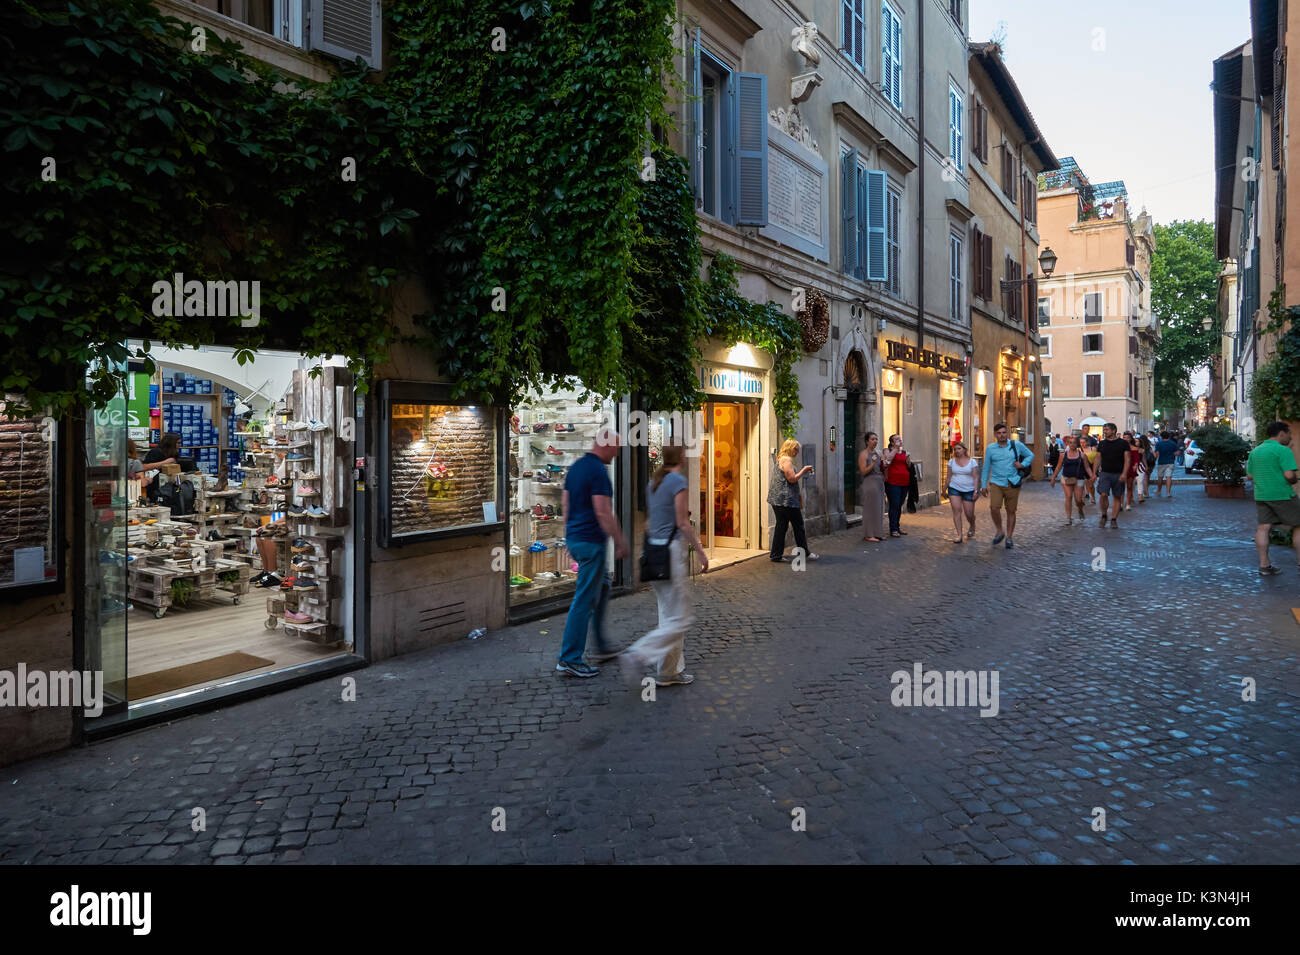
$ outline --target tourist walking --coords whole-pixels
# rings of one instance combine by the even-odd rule
[[[885,487],[888,503],[890,538],[905,536],[907,532],[901,530],[901,512],[912,480],[908,454],[905,450],[900,436],[896,434],[890,437],[888,447],[883,456],[883,461],[886,467],[885,480]]]
[[[870,430],[864,437],[865,447],[858,455],[858,469],[860,477],[859,496],[862,506],[864,542],[881,542],[884,537],[885,488],[883,455],[878,451],[878,435]]]
[[[1135,500],[1135,488],[1138,480],[1141,467],[1141,450],[1136,437],[1133,432],[1125,432],[1123,438],[1128,446],[1128,468],[1125,481],[1125,496],[1124,510],[1131,511]]]
[[[1051,476],[1050,483],[1054,488],[1058,475],[1062,482],[1065,495],[1065,510],[1067,518],[1066,526],[1073,524],[1073,509],[1077,508],[1080,519],[1084,518],[1084,495],[1085,483],[1092,473],[1086,455],[1078,448],[1078,439],[1069,435],[1066,439],[1066,448]]]
[[[1117,518],[1122,505],[1130,464],[1130,444],[1125,440],[1117,436],[1117,428],[1112,422],[1103,425],[1103,437],[1097,447],[1099,471],[1095,486],[1100,508],[1099,527],[1106,527],[1108,499],[1113,496],[1113,502],[1110,506],[1109,527],[1118,528]]]
[[[1157,497],[1161,492],[1162,483],[1166,497],[1172,498],[1172,482],[1176,459],[1180,452],[1180,445],[1175,441],[1170,433],[1166,431],[1161,434],[1159,442],[1155,445],[1157,485],[1156,490]]]
[[[1013,548],[1013,537],[1016,521],[1016,512],[1021,483],[1033,460],[1033,453],[1016,439],[1010,439],[1007,425],[998,422],[994,429],[995,443],[987,447],[981,474],[982,489],[980,494],[989,498],[991,515],[996,533],[992,541],[994,546],[1005,539],[1005,548]],[[1006,530],[1004,535],[1001,510],[1006,507]]]
[[[1291,445],[1292,435],[1288,424],[1277,420],[1267,426],[1267,439],[1251,451],[1245,468],[1253,481],[1258,523],[1255,538],[1259,560],[1259,575],[1268,576],[1280,573],[1279,569],[1271,565],[1269,558],[1269,536],[1272,526],[1279,525],[1291,528],[1291,546],[1295,551],[1300,569],[1300,503],[1295,488],[1298,478],[1297,464]]]
[[[1147,435],[1141,435],[1138,439],[1142,454],[1142,470],[1140,475],[1139,492],[1139,503],[1144,502],[1150,495],[1149,488],[1151,477],[1155,470],[1156,460],[1153,443]]]
[[[612,506],[613,491],[607,468],[620,451],[620,438],[614,431],[604,430],[596,438],[591,450],[571,466],[566,475],[562,499],[565,545],[578,565],[578,580],[566,622],[556,670],[576,677],[594,677],[600,670],[582,661],[590,627],[595,638],[596,651],[592,658],[599,663],[618,654],[607,643],[604,632],[604,619],[610,588],[606,565],[607,540],[614,538],[616,560],[627,554],[626,540]]]
[[[948,493],[955,532],[953,543],[962,543],[964,539],[975,537],[975,500],[979,490],[979,462],[970,456],[966,445],[960,441],[953,445],[953,456],[949,463]],[[963,517],[970,527],[963,539]]]
[[[795,472],[794,463],[800,452],[800,445],[795,439],[788,439],[781,445],[776,465],[771,472],[767,501],[773,508],[776,515],[776,522],[773,532],[769,557],[772,562],[783,562],[787,528],[793,529],[797,552],[805,554],[808,560],[818,560],[820,556],[809,551],[801,512],[801,496],[798,483],[803,477],[814,473],[814,467],[809,464]]]
[[[689,583],[689,548],[694,547],[701,563],[701,572],[707,572],[708,560],[697,532],[691,524],[688,503],[688,482],[683,472],[685,456],[682,446],[671,445],[663,447],[659,466],[647,487],[648,513],[646,527],[647,542],[652,545],[668,545],[671,577],[653,582],[658,611],[658,625],[623,651],[626,672],[633,675],[637,666],[655,665],[657,685],[690,684],[694,678],[685,672],[684,639],[694,620]]]

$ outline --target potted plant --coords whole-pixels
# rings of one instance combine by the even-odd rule
[[[1208,496],[1219,498],[1244,498],[1245,463],[1252,446],[1225,424],[1206,425],[1190,434],[1201,449],[1201,455],[1198,462],[1205,476],[1205,489]]]

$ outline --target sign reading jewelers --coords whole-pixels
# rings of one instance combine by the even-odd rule
[[[942,355],[932,350],[919,348],[899,341],[887,340],[888,360],[914,364],[924,367],[930,367],[953,374],[964,375],[966,370],[964,359],[958,356]]]
[[[756,398],[761,398],[764,392],[762,376],[740,369],[705,364],[700,366],[700,389],[708,394]]]

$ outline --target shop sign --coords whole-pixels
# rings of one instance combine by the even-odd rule
[[[936,369],[954,374],[965,375],[965,359],[955,356],[946,356],[932,350],[919,348],[899,341],[889,340],[886,342],[888,351],[887,357],[889,361],[898,361]]]
[[[708,394],[714,394],[753,397],[763,397],[763,380],[761,376],[739,369],[704,364],[700,368],[700,389]]]

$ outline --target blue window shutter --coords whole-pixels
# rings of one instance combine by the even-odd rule
[[[382,67],[382,21],[379,0],[312,0],[308,7],[310,14],[310,28],[308,32],[308,44],[310,49],[350,62],[360,56],[368,66],[377,70]]]
[[[765,74],[736,73],[738,93],[736,99],[737,125],[736,151],[737,165],[737,206],[736,225],[766,226],[768,222],[767,89],[767,78]]]
[[[703,139],[702,135],[703,119],[703,90],[701,70],[701,53],[700,30],[697,26],[694,32],[688,66],[691,87],[688,91],[688,107],[691,120],[690,137],[688,147],[693,191],[697,210],[702,207],[704,195],[703,184]]]
[[[858,227],[857,214],[858,196],[857,163],[858,154],[854,147],[841,157],[842,256],[844,274],[854,274],[858,268]]]
[[[884,171],[869,170],[865,174],[867,181],[867,232],[866,277],[868,281],[886,281],[887,275],[886,250],[885,246],[887,177]]]
[[[881,32],[882,54],[882,85],[885,98],[893,102],[893,73],[890,62],[891,46],[891,15],[888,6],[882,4]]]
[[[901,21],[893,15],[893,35],[892,39],[893,49],[893,60],[892,64],[893,78],[894,104],[901,109],[903,104],[902,78],[901,67]]]
[[[857,174],[857,202],[858,206],[857,227],[857,267],[854,273],[855,277],[865,280],[867,264],[868,214],[868,184],[867,175],[864,170],[858,169]]]

